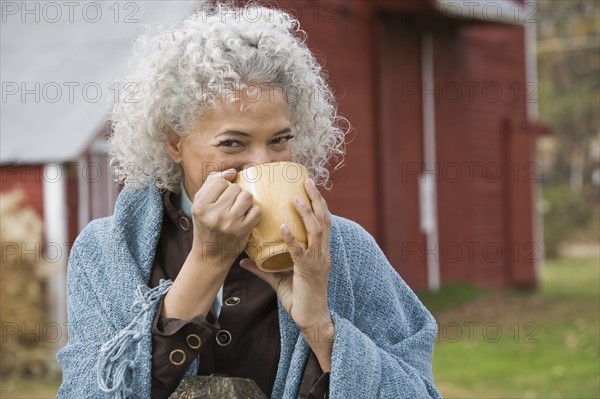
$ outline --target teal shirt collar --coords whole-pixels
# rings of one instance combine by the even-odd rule
[[[179,197],[179,204],[181,208],[181,209],[185,214],[187,216],[190,218],[192,217],[191,206],[192,208],[192,202],[189,197],[186,190],[182,179],[180,182],[181,195]]]

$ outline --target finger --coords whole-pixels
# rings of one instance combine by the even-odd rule
[[[243,217],[242,222],[242,227],[251,229],[255,227],[259,222],[262,215],[262,210],[259,206],[253,205],[251,207]]]
[[[194,197],[194,202],[198,200],[203,203],[212,203],[216,202],[224,191],[231,185],[229,181],[233,179],[237,173],[235,169],[230,169],[222,172],[214,172],[210,173]]]
[[[214,203],[219,205],[224,208],[229,212],[231,208],[235,203],[237,198],[243,190],[239,185],[233,184],[228,183],[228,185],[224,191]]]
[[[294,264],[301,258],[304,252],[302,248],[295,238],[293,234],[287,225],[282,224],[280,228],[280,232],[283,239],[287,246],[286,250],[287,249],[291,256]]]
[[[224,183],[232,182],[234,179],[237,173],[236,169],[232,168],[226,170],[217,172],[213,172],[209,173],[206,179],[206,182],[213,181]]]
[[[305,225],[308,236],[308,246],[311,247],[316,244],[317,246],[321,243],[323,236],[323,230],[310,206],[304,202],[304,200],[299,196],[295,196],[293,202],[296,209],[301,216]]]
[[[231,206],[229,212],[233,215],[239,217],[243,217],[253,205],[253,198],[252,194],[242,189],[239,186],[235,185],[237,187],[239,187],[239,192],[237,193]]]
[[[331,224],[331,217],[328,208],[327,203],[317,188],[313,180],[309,178],[305,183],[305,189],[309,198],[310,199],[313,211],[316,217],[324,231],[324,236],[325,242],[328,242]]]

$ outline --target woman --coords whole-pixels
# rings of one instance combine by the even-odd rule
[[[115,105],[111,143],[115,162],[123,188],[112,217],[91,222],[73,245],[68,272],[69,343],[56,356],[64,371],[59,398],[168,397],[185,375],[214,374],[252,378],[266,395],[276,398],[410,398],[439,397],[431,374],[431,356],[436,333],[435,321],[392,268],[371,236],[353,222],[331,215],[316,186],[328,183],[327,162],[343,153],[344,131],[339,128],[334,99],[324,80],[319,65],[306,46],[296,20],[280,11],[254,5],[241,8],[221,4],[195,13],[177,28],[152,38],[139,38],[129,81],[136,83],[136,100]],[[252,203],[252,196],[230,183],[240,169],[273,161],[293,161],[305,164],[312,176],[305,186],[311,205],[297,199],[294,203],[306,226],[310,246],[302,252],[285,224],[280,231],[295,261],[293,273],[262,273],[243,251],[251,231],[261,218],[261,209]]]

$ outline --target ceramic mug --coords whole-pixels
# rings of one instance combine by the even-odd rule
[[[309,177],[307,169],[302,165],[291,162],[272,162],[258,165],[247,168],[238,173],[234,182],[253,195],[253,202],[262,209],[262,217],[258,224],[252,231],[245,250],[248,255],[257,265],[262,270],[268,272],[279,272],[293,269],[293,260],[288,250],[288,246],[281,237],[280,228],[282,224],[286,224],[303,250],[307,249],[307,232],[302,218],[293,205],[293,200],[296,195],[300,196],[309,207],[311,203],[304,189],[304,183]]]

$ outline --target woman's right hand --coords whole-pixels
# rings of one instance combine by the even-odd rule
[[[192,249],[173,284],[164,298],[161,316],[189,320],[199,315],[207,316],[214,300],[233,263],[246,246],[251,231],[259,222],[262,212],[260,208],[253,204],[253,198],[251,194],[242,190],[238,185],[230,183],[236,175],[236,171],[234,169],[210,174],[194,197],[192,208],[193,230],[193,238]]]
[[[239,185],[230,183],[235,177],[237,173],[235,169],[231,169],[221,172],[214,172],[209,175],[194,197],[192,208],[192,215],[194,231],[192,254],[201,257],[203,263],[222,265],[228,269],[244,249],[252,230],[259,222],[262,213],[261,208],[254,204],[252,195],[248,192],[243,190]]]

